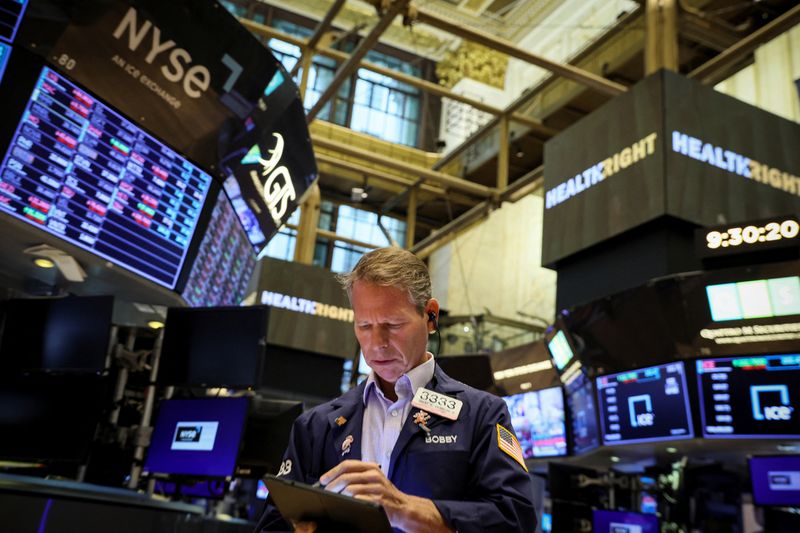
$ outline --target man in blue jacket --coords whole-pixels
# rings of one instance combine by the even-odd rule
[[[426,351],[428,334],[436,329],[439,305],[431,295],[431,279],[423,262],[409,252],[398,248],[384,248],[365,254],[352,272],[340,278],[353,306],[356,335],[367,363],[373,369],[368,379],[342,396],[306,412],[296,420],[278,476],[310,484],[320,482],[326,489],[382,504],[394,529],[409,532],[535,532],[536,519],[532,501],[533,487],[503,399],[456,382],[435,365],[434,356]],[[256,531],[290,530],[269,499]],[[297,530],[313,530],[308,524],[298,524]]]

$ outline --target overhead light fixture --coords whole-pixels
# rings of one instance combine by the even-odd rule
[[[515,157],[520,158],[524,157],[525,153],[519,143],[514,143],[514,153]]]
[[[52,260],[45,258],[37,258],[33,261],[36,266],[45,269],[55,268],[55,264]]]
[[[666,450],[668,453],[673,454],[678,452],[678,449],[674,447],[667,447]]]
[[[470,331],[470,327],[468,325],[464,325],[463,328],[464,333],[469,333]]]
[[[149,328],[156,330],[160,329],[164,327],[164,323],[160,321],[154,320],[150,320],[147,324]]]
[[[37,259],[46,259],[54,263],[66,280],[78,283],[84,281],[87,277],[86,273],[74,257],[59,249],[45,244],[35,245],[24,250],[24,253],[37,256]]]
[[[524,382],[519,385],[519,386],[521,390],[528,390],[532,387],[532,383],[530,382]]]
[[[610,459],[611,462],[616,463],[620,462],[620,458],[617,456],[611,456]]]

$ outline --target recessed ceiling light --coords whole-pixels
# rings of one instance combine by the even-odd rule
[[[674,447],[667,447],[666,450],[669,453],[673,454],[678,452],[678,449]]]
[[[617,456],[611,456],[610,458],[611,462],[616,463],[618,463],[620,460],[621,459]]]
[[[164,327],[164,323],[156,320],[152,320],[147,323],[148,326],[153,329],[160,329]]]
[[[527,390],[531,388],[532,387],[532,383],[530,382],[524,382],[520,384],[520,389],[523,390]]]
[[[55,267],[55,263],[51,260],[46,258],[37,258],[32,262],[38,267],[46,269],[54,268]]]

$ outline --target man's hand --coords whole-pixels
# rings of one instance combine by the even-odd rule
[[[454,531],[445,524],[438,510],[431,500],[405,494],[395,487],[382,472],[378,464],[354,460],[346,460],[322,475],[320,481],[326,489],[377,503],[385,509],[391,525],[409,532],[445,532]]]

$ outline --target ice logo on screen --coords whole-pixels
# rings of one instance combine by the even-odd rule
[[[753,416],[755,420],[762,421],[787,421],[791,419],[793,408],[790,404],[788,387],[785,385],[759,385],[750,387],[750,392]],[[764,405],[762,394],[779,394],[781,405]]]
[[[200,422],[194,421],[181,421],[177,423],[170,449],[172,450],[205,451],[209,451],[213,450],[217,431],[219,423],[215,421],[204,421]]]
[[[775,491],[796,491],[800,490],[800,472],[796,471],[769,471],[767,475],[768,479],[769,489]]]
[[[619,523],[612,522],[609,526],[609,533],[642,533],[642,526],[638,525]]]
[[[628,399],[628,401],[630,420],[632,427],[648,427],[654,425],[654,413],[653,413],[651,396],[647,394],[642,395],[633,396]],[[637,406],[644,406],[644,412],[637,412]]]

